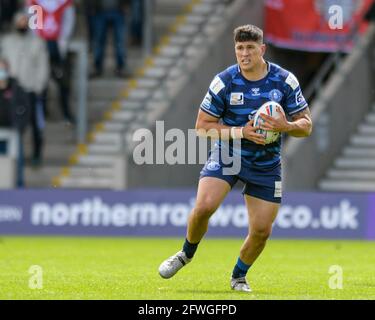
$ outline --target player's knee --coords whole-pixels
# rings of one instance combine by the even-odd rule
[[[259,239],[261,241],[265,241],[270,237],[272,230],[272,228],[267,226],[255,226],[251,229],[250,233],[251,237]]]
[[[215,212],[216,208],[217,207],[213,206],[210,202],[200,202],[202,203],[197,203],[194,209],[194,212],[196,216],[200,218],[207,219]]]

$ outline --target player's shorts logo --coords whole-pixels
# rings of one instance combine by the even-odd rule
[[[221,167],[219,163],[215,161],[210,161],[207,165],[207,170],[212,171],[216,171],[220,169]]]
[[[233,92],[230,97],[230,105],[243,105],[244,103],[244,95],[243,93]]]
[[[276,101],[274,102],[280,103],[283,97],[283,95],[281,91],[277,89],[273,89],[275,90],[270,91],[269,95],[269,99],[272,101]]]
[[[282,196],[282,182],[280,181],[275,181],[274,197],[277,198],[281,198]]]

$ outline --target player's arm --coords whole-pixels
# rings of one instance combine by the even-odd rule
[[[252,127],[252,121],[243,127],[233,127],[224,125],[219,122],[219,118],[212,116],[205,112],[199,109],[195,128],[198,136],[204,137],[208,137],[214,139],[230,140],[231,139],[238,139],[242,138],[247,139],[256,143],[264,145],[265,141],[263,135],[254,132],[260,128]]]
[[[291,116],[293,122],[289,122],[288,130],[286,132],[290,135],[296,137],[307,137],[311,135],[312,129],[312,122],[311,113],[309,107],[308,107],[303,110]]]
[[[277,119],[271,117],[265,114],[261,114],[261,116],[265,121],[265,123],[261,125],[261,129],[280,132],[284,132],[294,137],[306,137],[310,135],[312,131],[312,123],[311,114],[308,107],[290,117],[292,121],[288,121],[284,113],[279,112],[282,116]]]

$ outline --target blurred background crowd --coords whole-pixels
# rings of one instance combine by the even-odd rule
[[[87,38],[88,47],[92,57],[92,68],[87,76],[92,79],[102,77],[107,41],[112,32],[113,37],[113,51],[115,55],[115,68],[107,73],[107,78],[111,72],[115,77],[122,78],[131,76],[127,69],[127,45],[138,47],[142,45],[143,25],[143,0],[83,0],[79,1],[65,0],[50,0],[46,1],[24,0],[0,0],[0,127],[16,127],[19,134],[18,181],[18,187],[24,186],[23,172],[24,160],[23,135],[26,128],[30,126],[32,133],[32,152],[30,162],[34,168],[42,165],[45,121],[51,111],[48,105],[48,88],[51,79],[56,83],[58,90],[58,103],[65,126],[75,126],[75,118],[71,105],[71,69],[72,65],[68,50],[71,41],[77,28],[77,17],[86,23],[84,28]],[[34,5],[39,5],[43,10],[43,17],[45,28],[33,30],[29,29],[30,8]],[[0,141],[0,154],[6,152],[6,141]]]

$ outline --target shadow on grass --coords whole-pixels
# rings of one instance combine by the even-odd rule
[[[239,292],[228,290],[195,290],[189,289],[187,290],[178,290],[174,291],[177,293],[186,294],[206,294],[211,295],[209,294],[215,295],[220,294],[243,295],[247,295],[251,296],[255,294],[253,292],[249,293],[243,292]]]
[[[200,295],[198,294],[211,295],[216,295],[221,294],[226,295],[230,298],[233,298],[235,300],[238,298],[242,299],[247,297],[248,299],[257,300],[281,300],[288,299],[288,295],[289,293],[285,292],[284,294],[279,291],[275,294],[269,291],[254,290],[250,293],[244,292],[233,291],[229,289],[227,290],[198,290],[188,289],[186,290],[176,290],[175,292],[179,294],[193,294]]]
[[[177,290],[176,293],[185,294],[219,294],[225,294],[230,292],[223,290]]]

